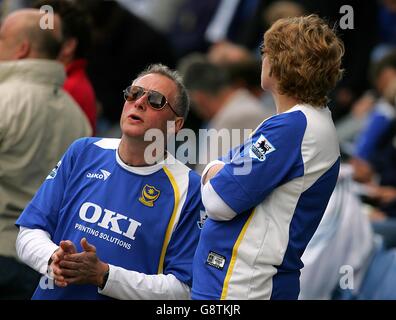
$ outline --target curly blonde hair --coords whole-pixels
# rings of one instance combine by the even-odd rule
[[[311,15],[307,16],[281,19],[278,19],[264,35],[263,53],[267,55],[271,66],[270,75],[274,76],[278,81],[278,93],[296,98],[300,102],[310,104],[314,106],[323,106],[328,102],[327,93],[336,86],[337,81],[341,79],[343,71],[341,68],[341,59],[344,53],[344,45],[333,30],[320,18],[316,15]]]

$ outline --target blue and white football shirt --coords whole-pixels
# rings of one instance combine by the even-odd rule
[[[49,233],[53,242],[57,244],[62,240],[71,240],[81,252],[80,240],[84,237],[97,248],[97,254],[102,261],[127,269],[147,274],[172,274],[181,281],[191,286],[192,276],[192,261],[199,235],[199,226],[201,205],[199,176],[168,154],[166,162],[146,167],[130,167],[123,163],[119,157],[117,150],[120,139],[83,138],[74,142],[53,171],[49,175],[35,196],[17,221],[17,225],[33,229],[42,229]],[[65,288],[43,289],[38,286],[32,299],[107,299],[108,297],[99,294],[95,285],[70,285]]]
[[[248,141],[238,149],[231,152],[231,160],[223,160],[226,166],[209,182],[216,195],[237,214],[232,220],[218,221],[208,218],[203,227],[194,260],[192,299],[298,299],[300,270],[303,266],[301,256],[319,224],[336,183],[339,170],[339,147],[335,129],[328,108],[317,108],[307,105],[296,105],[288,111],[265,120],[256,130]],[[250,170],[246,171],[242,167],[249,168],[247,164],[251,165]]]

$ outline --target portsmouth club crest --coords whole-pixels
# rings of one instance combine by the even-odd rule
[[[139,199],[140,202],[145,205],[149,207],[153,207],[154,206],[154,202],[157,200],[160,195],[160,191],[154,187],[147,184],[143,187],[142,191],[141,196]]]
[[[260,136],[252,145],[249,151],[249,153],[250,157],[258,159],[259,161],[263,161],[265,160],[267,155],[272,152],[276,150],[272,144],[266,139],[264,135],[260,135]]]

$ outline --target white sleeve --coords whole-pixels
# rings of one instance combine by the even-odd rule
[[[203,182],[207,173],[211,167],[220,164],[226,164],[220,160],[215,160],[207,164],[207,165],[202,173],[201,182],[201,189],[202,201],[207,213],[208,217],[214,220],[225,221],[233,219],[237,215],[235,211],[230,208],[221,198],[216,192],[210,184],[210,179],[204,186]]]
[[[147,275],[145,274],[125,269],[117,266],[109,265],[109,277],[103,290],[98,289],[98,293],[118,299],[131,300],[172,300],[170,299],[185,300],[190,299],[190,287],[177,279],[174,275],[170,274]]]
[[[214,220],[225,221],[233,219],[237,214],[233,209],[228,206],[216,192],[209,181],[209,182],[204,185],[202,189],[202,201],[207,213],[208,217]]]
[[[201,190],[202,192],[203,182],[204,180],[206,175],[210,168],[216,165],[221,164],[226,164],[223,161],[219,160],[215,160],[210,162],[209,162],[204,169],[201,176]]]
[[[16,248],[18,256],[21,260],[35,270],[42,274],[46,274],[48,269],[48,262],[51,256],[58,247],[55,243],[53,243],[48,232],[40,229],[31,229],[23,227],[20,227],[19,233],[16,242]]]

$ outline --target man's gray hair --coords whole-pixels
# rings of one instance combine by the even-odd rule
[[[164,76],[170,79],[176,84],[178,92],[176,99],[176,107],[175,105],[176,112],[186,120],[187,116],[189,112],[190,100],[186,89],[183,83],[182,77],[180,75],[177,71],[171,69],[165,65],[161,64],[153,64],[148,66],[145,70],[138,74],[137,79],[149,74],[159,74]]]

